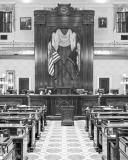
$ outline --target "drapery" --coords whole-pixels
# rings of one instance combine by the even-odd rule
[[[70,45],[71,45],[71,50],[73,51],[76,46],[76,33],[71,31],[69,28],[67,32],[65,35],[60,31],[62,30],[58,29],[57,31],[52,33],[52,43],[53,47],[57,50],[56,51],[58,50],[58,46],[66,47]]]
[[[15,4],[0,4],[0,11],[3,12],[12,12],[12,24],[14,31],[15,29]]]
[[[119,5],[115,4],[114,7],[114,21],[113,30],[115,30],[117,21],[117,12],[128,12],[128,4],[117,4]]]
[[[62,29],[58,29],[57,31],[52,33],[51,41],[48,44],[48,63],[50,60],[49,56],[50,58],[51,45],[55,48],[56,52],[58,52],[59,55],[60,50],[57,49],[60,47],[62,47],[63,49],[61,49],[62,53],[60,56],[60,60],[61,58],[63,68],[62,69],[63,73],[64,73],[66,69],[66,72],[70,78],[71,79],[72,79],[72,75],[70,74],[71,70],[69,72],[69,68],[71,68],[71,65],[67,70],[66,66],[68,65],[69,66],[68,63],[73,63],[72,64],[72,66],[74,69],[75,76],[77,76],[79,74],[80,70],[80,44],[81,43],[77,42],[77,37],[75,32],[72,32],[71,28],[70,30],[69,28],[65,34],[60,30]],[[60,74],[60,72],[56,72],[57,75],[48,73],[52,76],[54,76],[54,75],[58,77]],[[66,51],[66,49],[63,48],[66,48],[68,47],[68,51]],[[67,63],[67,61],[71,61],[70,62]],[[49,67],[49,62],[48,64],[48,69]],[[66,59],[64,58],[66,55]],[[70,52],[69,50],[70,48]],[[63,55],[64,53],[64,57]],[[61,63],[60,61],[59,63]],[[55,66],[55,63],[54,64]]]

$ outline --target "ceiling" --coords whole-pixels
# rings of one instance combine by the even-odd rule
[[[42,4],[49,3],[49,5],[52,4],[59,4],[57,3],[62,4],[68,4],[70,3],[73,4],[75,3],[80,4],[78,3],[82,4],[80,3],[87,4],[108,4],[119,3],[123,4],[128,3],[128,0],[57,0],[51,1],[53,0],[46,0],[48,1],[44,0],[0,0],[0,3],[4,3],[2,4],[8,3],[23,4],[27,4],[27,3],[24,2],[26,1],[30,2],[28,4],[33,4],[33,5],[36,4]]]

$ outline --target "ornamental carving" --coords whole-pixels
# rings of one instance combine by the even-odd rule
[[[38,24],[45,24],[45,15],[36,15],[35,18],[35,23]]]
[[[83,24],[89,24],[94,22],[93,15],[83,15]]]

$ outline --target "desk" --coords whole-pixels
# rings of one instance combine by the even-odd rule
[[[128,134],[122,137],[119,137],[119,156],[120,160],[127,160],[128,158]]]
[[[44,115],[45,109],[41,109],[40,107],[36,107],[36,109],[32,107],[33,108],[29,107],[25,106],[27,107],[19,107],[15,109],[9,108],[11,109],[8,109],[9,112],[16,113],[14,112],[18,113],[22,112],[27,113],[29,113],[36,116],[34,117],[38,117],[37,116],[41,118],[41,122],[40,120],[41,123],[41,127],[40,125],[41,131],[44,131],[44,127],[46,122],[46,119],[45,118],[47,117],[44,118]],[[45,121],[44,123],[44,119],[45,119]],[[32,113],[33,112],[35,113]]]
[[[95,112],[92,110],[98,110],[98,113],[100,111],[104,111],[102,109],[107,106],[89,106],[91,107],[87,107],[85,110],[85,129],[87,133],[89,130],[89,125],[90,113]]]
[[[128,121],[127,123],[123,122],[125,123],[121,123],[117,122],[119,123],[102,123],[102,145],[103,143],[102,148],[102,159],[105,160],[113,160],[114,158],[118,160],[120,160],[117,158],[119,158],[117,153],[115,153],[113,154],[114,151],[111,146],[111,143],[115,144],[116,142],[116,133],[118,128],[123,128],[128,129]],[[116,148],[117,152],[119,149],[120,148]]]
[[[35,131],[36,125],[36,121],[33,119],[29,117],[30,118],[23,116],[0,116],[0,118],[1,122],[0,123],[2,122],[6,124],[6,123],[9,124],[27,124],[28,126],[29,131],[28,138],[28,148],[27,150],[28,152],[33,151],[36,145],[35,134],[36,134]]]
[[[30,117],[31,118],[35,120],[36,121],[36,125],[35,134],[36,139],[40,139],[41,133],[41,113],[39,112],[2,112],[4,113],[0,113],[0,116],[8,116],[6,115],[11,116],[24,116],[28,118]]]
[[[122,110],[120,109],[109,109],[105,110],[104,108],[102,109],[98,110],[100,109],[93,109],[90,113],[89,123],[88,127],[89,125],[89,130],[88,135],[91,140],[93,139],[94,135],[94,117],[93,117],[96,113],[101,112],[122,112]]]
[[[0,137],[0,154],[1,160],[15,160],[17,158],[15,152],[15,145],[13,143],[12,138],[8,137]]]
[[[28,138],[28,125],[18,124],[0,124],[0,128],[1,130],[5,129],[9,129],[10,131],[10,136],[13,140],[13,144],[14,143],[16,147],[16,151],[18,159],[22,160],[26,160],[28,159],[27,154]]]
[[[101,131],[102,122],[106,120],[106,121],[115,122],[115,121],[119,122],[123,120],[124,120],[124,122],[128,121],[128,116],[126,115],[127,116],[121,115],[123,116],[119,115],[121,116],[113,116],[109,115],[111,116],[107,115],[109,116],[100,116],[94,117],[93,122],[94,127],[94,131],[91,132],[92,136],[94,136],[94,139],[93,144],[96,151],[101,152],[102,150],[102,129]]]

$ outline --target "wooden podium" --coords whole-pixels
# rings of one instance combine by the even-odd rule
[[[61,120],[61,125],[72,125],[73,127],[74,123],[74,106],[62,106],[61,109],[62,116],[61,118],[62,122]]]

